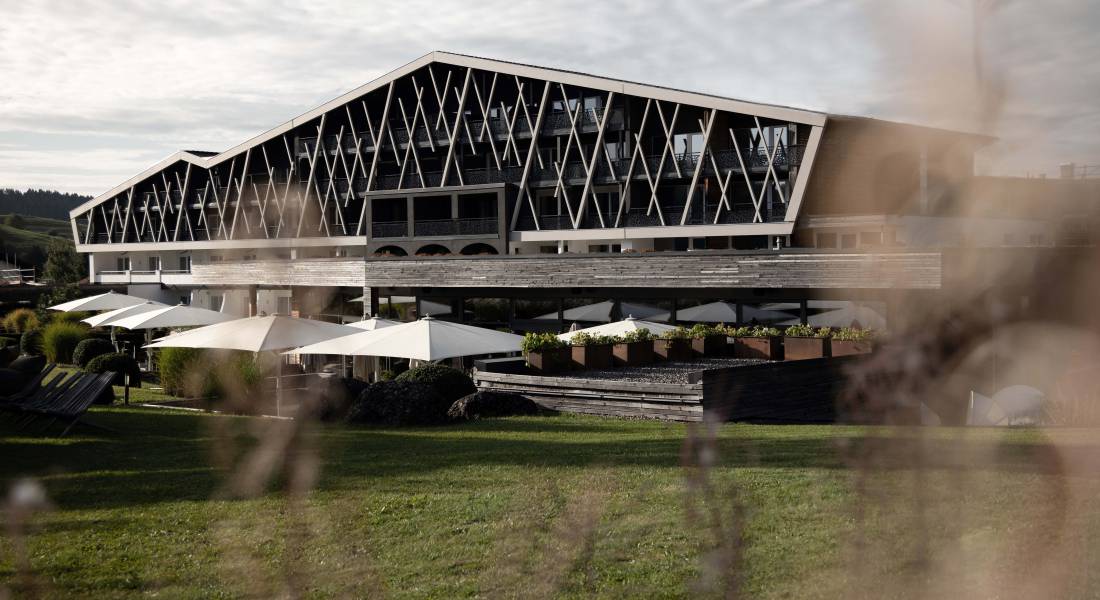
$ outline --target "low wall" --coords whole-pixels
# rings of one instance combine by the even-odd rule
[[[703,388],[703,409],[718,420],[766,423],[833,423],[840,419],[837,402],[847,382],[847,369],[862,357],[853,356],[770,363],[702,371],[691,375],[689,380]]]
[[[640,382],[479,372],[475,376],[475,382],[480,389],[520,394],[547,408],[560,411],[633,418],[645,418],[684,421],[701,421],[703,416],[703,384],[657,384]]]

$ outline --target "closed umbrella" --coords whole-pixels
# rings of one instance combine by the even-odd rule
[[[118,309],[148,302],[147,299],[109,291],[109,292],[63,303],[51,307],[47,309],[64,312],[102,311]]]
[[[462,356],[473,356],[497,353],[516,352],[521,349],[522,337],[514,334],[424,317],[416,321],[372,331],[362,331],[355,334],[301,347],[291,351],[287,354],[325,354],[367,356],[381,356],[428,361],[433,361]]]
[[[162,303],[150,301],[146,301],[142,303],[124,307],[102,313],[84,319],[81,321],[94,327],[101,326],[115,325],[118,320],[131,316],[147,313],[166,306]]]
[[[623,320],[560,334],[559,338],[568,342],[576,335],[582,333],[593,335],[618,336],[629,332],[641,329],[648,329],[654,336],[676,328],[668,324],[642,320],[629,317]]]

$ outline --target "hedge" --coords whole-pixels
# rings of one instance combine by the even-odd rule
[[[439,395],[450,403],[477,391],[476,387],[471,378],[461,371],[444,365],[430,363],[409,370],[397,376],[393,381],[404,382],[418,382],[430,385]]]

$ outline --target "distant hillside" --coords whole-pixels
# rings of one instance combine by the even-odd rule
[[[68,220],[64,220],[22,215],[15,216],[0,214],[0,260],[5,256],[15,256],[20,265],[33,265],[41,268],[45,262],[47,245],[52,238],[60,238],[72,243],[71,227]]]
[[[24,191],[5,188],[0,188],[0,213],[14,213],[26,216],[33,216],[67,220],[69,211],[85,201],[90,200],[91,196],[86,196],[49,190],[37,190],[31,189]]]

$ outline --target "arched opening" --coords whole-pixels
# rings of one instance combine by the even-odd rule
[[[385,246],[380,248],[374,252],[374,256],[407,256],[408,254],[404,249],[398,246],[394,246]]]
[[[429,256],[446,255],[451,254],[451,251],[446,247],[439,244],[429,244],[418,249],[415,254],[418,256]]]
[[[481,243],[474,243],[466,246],[459,252],[463,255],[494,255],[498,254],[498,250],[489,244]]]

